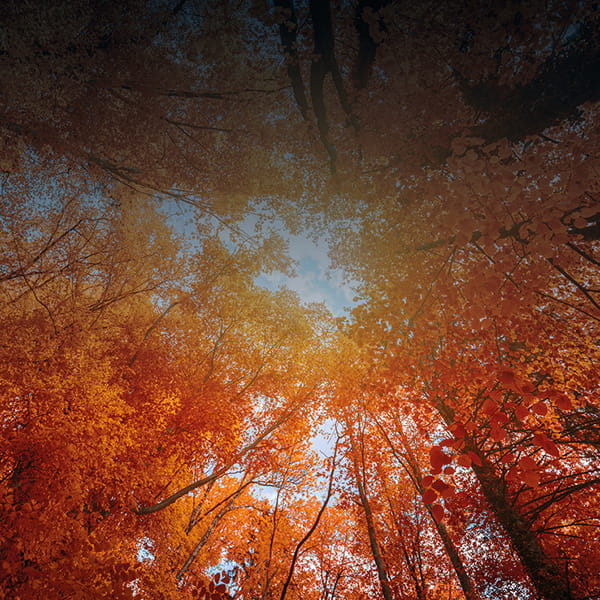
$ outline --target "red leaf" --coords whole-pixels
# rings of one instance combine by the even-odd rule
[[[481,466],[483,464],[479,456],[475,453],[471,451],[466,452],[474,465]]]
[[[488,398],[484,403],[482,407],[482,411],[486,414],[490,415],[497,411],[499,407],[497,403],[493,400]]]
[[[454,494],[454,488],[450,485],[442,480],[438,479],[431,485],[442,497],[446,497],[450,496]]]
[[[450,428],[455,438],[460,439],[465,437],[466,433],[465,427],[460,423],[454,423],[454,424],[450,426]]]
[[[515,373],[511,370],[500,370],[497,375],[498,379],[503,385],[510,386],[515,383]]]
[[[496,412],[495,414],[490,417],[490,423],[493,424],[503,424],[508,422],[509,420],[508,416],[505,413],[501,412]]]
[[[433,446],[430,450],[430,461],[432,466],[434,470],[439,472],[444,465],[448,464],[453,460],[449,456],[444,453],[439,446]]]
[[[498,402],[499,401],[503,399],[504,393],[501,389],[494,389],[489,391],[489,398],[490,398]]]
[[[431,487],[437,491],[441,494],[443,490],[447,485],[444,481],[440,479],[435,479],[431,486]]]
[[[525,382],[525,383],[521,385],[521,390],[526,393],[532,393],[535,391],[535,387],[532,383],[528,382]]]
[[[505,477],[506,481],[515,481],[520,479],[520,475],[518,467],[512,467],[507,473]]]
[[[546,452],[556,457],[560,457],[560,451],[556,445],[546,434],[542,433],[534,434],[533,442],[538,445]]]
[[[431,513],[434,519],[439,522],[439,521],[443,520],[445,512],[441,505],[440,505],[436,503],[431,508]]]
[[[517,392],[521,392],[520,386],[517,380],[516,374],[511,370],[506,369],[498,372],[498,379],[504,387]]]
[[[470,457],[466,454],[461,454],[457,459],[457,464],[461,465],[459,466],[467,467],[471,466],[472,461]]]
[[[505,430],[499,427],[492,427],[491,429],[490,436],[492,440],[496,442],[500,442],[504,440],[505,439],[507,435]]]
[[[561,410],[567,411],[568,410],[572,410],[573,408],[572,402],[568,396],[562,394],[558,394],[554,399],[555,405]]]
[[[504,464],[512,462],[515,458],[515,456],[514,454],[509,452],[503,457],[502,458],[500,462]]]
[[[542,416],[546,415],[548,411],[548,407],[546,405],[544,401],[540,401],[531,406],[531,410],[535,413],[541,416]]]
[[[534,470],[530,470],[528,471],[524,471],[521,476],[522,481],[532,487],[536,487],[539,484],[540,476],[538,472]]]
[[[430,487],[434,480],[434,476],[428,475],[423,477],[421,481],[421,485],[425,488]]]
[[[422,498],[422,499],[425,504],[429,504],[433,503],[437,499],[438,495],[433,489],[429,488],[423,493]]]
[[[525,471],[533,470],[537,470],[538,466],[536,462],[530,457],[528,456],[524,456],[526,457],[523,457],[518,461],[519,467]]]
[[[521,405],[516,407],[514,412],[517,419],[521,421],[523,421],[530,414],[530,410],[524,406]]]

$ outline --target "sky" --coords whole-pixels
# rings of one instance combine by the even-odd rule
[[[328,256],[328,247],[326,241],[322,239],[315,241],[299,235],[283,234],[288,243],[290,256],[297,262],[295,277],[289,277],[279,271],[259,276],[256,280],[257,284],[272,290],[285,286],[297,293],[302,301],[306,303],[324,303],[334,316],[344,316],[347,309],[353,306],[353,298],[355,294],[351,286],[343,281],[342,272],[330,269],[330,260]]]
[[[330,268],[329,248],[325,238],[314,240],[307,235],[292,235],[281,222],[271,222],[269,229],[274,230],[287,241],[289,254],[296,263],[295,276],[291,277],[279,271],[259,275],[254,281],[259,285],[273,291],[286,287],[297,293],[303,303],[323,303],[334,317],[343,317],[355,303],[352,298],[356,295],[350,283],[345,282],[341,270]],[[168,211],[170,223],[175,230],[183,234],[190,233],[194,230],[193,219],[195,207],[179,203]],[[314,435],[311,441],[313,449],[322,456],[332,456],[334,440],[333,438],[334,421],[328,419]],[[257,235],[257,216],[250,216],[239,225],[239,229],[249,236]],[[225,231],[221,237],[226,244],[235,247]],[[271,492],[263,489],[261,495],[270,498]]]
[[[323,303],[335,317],[347,316],[347,311],[355,304],[353,300],[355,293],[350,283],[344,281],[341,270],[330,269],[330,260],[328,254],[328,244],[324,238],[320,238],[315,241],[308,236],[291,234],[282,222],[271,222],[268,228],[279,234],[288,244],[289,254],[296,263],[295,267],[296,275],[292,278],[278,271],[258,276],[255,281],[259,285],[273,291],[286,287],[297,293],[303,303]],[[168,208],[169,220],[176,231],[184,234],[193,230],[193,218],[196,208],[182,203],[178,203]],[[257,219],[255,214],[250,216],[239,224],[238,228],[249,236],[260,236],[256,227]],[[226,229],[221,235],[222,240],[233,249],[234,245],[228,237]]]

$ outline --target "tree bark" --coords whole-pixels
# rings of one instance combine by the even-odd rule
[[[393,597],[390,586],[387,571],[377,538],[373,516],[360,467],[358,461],[356,445],[352,439],[352,451],[356,482],[361,505],[365,516],[371,550],[376,567],[383,596],[385,600],[393,600]]]
[[[546,553],[532,530],[532,523],[513,505],[504,480],[496,475],[493,468],[472,441],[465,438],[467,448],[477,454],[481,460],[482,466],[472,464],[473,470],[480,484],[483,493],[496,518],[511,541],[513,548],[536,591],[540,600],[575,600],[569,588],[568,582],[562,575],[557,564]],[[439,399],[437,406],[439,412],[447,425],[453,424],[452,409]]]
[[[466,600],[480,600],[480,597],[472,583],[471,579],[466,570],[464,564],[456,546],[443,522],[436,520],[432,513],[430,504],[425,504],[426,508],[434,523],[446,552],[451,562],[464,594]],[[405,450],[406,456],[404,461],[399,455],[392,441],[378,421],[374,419],[376,424],[394,455],[407,472],[418,492],[423,495],[422,474],[417,461],[410,447],[400,423],[398,423],[398,432]]]

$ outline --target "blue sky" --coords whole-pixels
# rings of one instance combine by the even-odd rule
[[[337,317],[345,316],[347,309],[354,305],[353,298],[355,294],[350,284],[344,282],[341,271],[330,269],[327,241],[323,238],[314,240],[307,236],[291,234],[280,220],[271,220],[266,223],[262,221],[260,228],[265,236],[271,231],[280,235],[288,244],[290,257],[296,262],[294,277],[290,277],[281,272],[263,274],[256,278],[257,284],[271,290],[275,290],[286,287],[296,292],[303,303],[324,303],[331,313]],[[197,209],[185,203],[174,203],[165,207],[170,222],[176,231],[185,234],[194,232],[194,215]],[[260,236],[257,213],[254,213],[236,227],[250,237]],[[220,236],[225,243],[234,247],[225,228]],[[216,219],[207,218],[213,220],[216,228],[219,224]]]
[[[324,303],[334,316],[344,316],[345,310],[354,304],[352,299],[355,295],[350,285],[344,282],[340,270],[330,270],[330,260],[328,256],[328,247],[324,239],[315,241],[303,236],[280,233],[288,243],[290,256],[297,262],[295,277],[289,277],[279,272],[259,276],[256,281],[260,285],[271,289],[275,289],[285,286],[297,293],[302,301],[308,303]]]

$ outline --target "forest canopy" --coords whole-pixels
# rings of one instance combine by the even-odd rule
[[[249,600],[591,600],[600,597],[600,277],[600,8],[594,1],[226,0],[7,0],[0,12],[0,596],[14,600],[168,599]],[[330,264],[355,286],[355,301],[342,318],[288,290],[260,286],[260,275],[298,270],[289,250],[288,234],[327,238]]]

